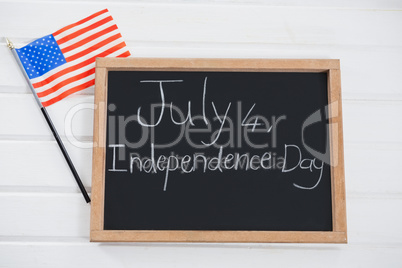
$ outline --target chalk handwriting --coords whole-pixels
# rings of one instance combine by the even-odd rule
[[[310,173],[312,180],[300,182],[294,179],[293,187],[304,190],[313,190],[320,184],[323,174],[324,162],[316,158],[305,158],[299,146],[294,144],[284,144],[284,157],[277,157],[270,152],[263,152],[251,155],[247,152],[237,152],[224,154],[224,147],[217,144],[225,125],[233,124],[229,116],[232,102],[228,102],[225,110],[218,106],[212,101],[207,106],[207,87],[208,77],[204,78],[202,96],[202,115],[192,115],[192,101],[187,101],[187,113],[185,117],[180,108],[171,103],[165,104],[165,83],[181,83],[185,80],[174,79],[170,80],[144,80],[140,83],[153,83],[158,86],[160,103],[157,103],[160,110],[156,124],[151,120],[151,124],[145,123],[141,113],[142,106],[138,107],[137,114],[137,122],[144,128],[154,128],[160,124],[164,117],[164,109],[171,109],[168,117],[173,124],[184,127],[195,126],[196,119],[209,128],[217,124],[209,123],[215,121],[219,122],[219,128],[210,136],[211,142],[200,140],[202,148],[207,148],[213,145],[218,149],[217,154],[211,158],[199,153],[180,155],[163,155],[155,156],[155,144],[151,141],[150,157],[141,157],[135,153],[130,154],[129,162],[126,168],[116,168],[117,164],[124,167],[124,162],[116,159],[116,151],[120,148],[124,148],[126,144],[110,144],[109,146],[113,151],[112,167],[107,170],[111,172],[128,172],[132,173],[141,172],[156,174],[164,172],[163,192],[167,190],[170,173],[179,171],[187,174],[196,171],[199,167],[204,173],[208,171],[224,172],[228,170],[243,170],[247,171],[272,170],[280,164],[279,172],[293,174],[297,169],[297,175],[301,172]],[[269,136],[272,129],[276,129],[279,121],[286,119],[286,115],[277,118],[272,115],[272,125],[261,115],[252,114],[256,106],[254,102],[239,125],[249,132],[248,127],[256,136],[259,132]],[[211,120],[207,118],[207,109],[212,109],[214,116]],[[239,121],[242,116],[241,111],[237,113]],[[179,119],[173,115],[173,110],[179,115]],[[275,164],[271,163],[276,158],[280,159]],[[271,134],[276,139],[276,130]],[[259,129],[265,124],[266,129]]]

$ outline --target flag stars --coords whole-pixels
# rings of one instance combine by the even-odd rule
[[[61,50],[53,36],[49,35],[42,38],[38,39],[24,47],[16,50],[21,62],[29,74],[29,78],[32,79],[42,75],[55,68],[58,68],[58,65],[62,65],[66,63],[66,61]]]

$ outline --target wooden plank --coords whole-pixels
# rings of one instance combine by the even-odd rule
[[[359,143],[364,142],[376,141],[381,143],[382,142],[400,143],[401,139],[397,137],[402,137],[402,128],[397,124],[393,124],[389,122],[397,122],[398,118],[402,111],[402,102],[372,102],[350,101],[345,101],[343,107],[344,129],[344,136],[346,141]]]
[[[322,72],[328,69],[339,69],[340,65],[339,60],[331,59],[211,59],[189,58],[183,58],[179,59],[175,58],[97,58],[96,62],[96,66],[100,68],[112,68],[115,70],[122,70],[127,69],[134,70],[138,69],[145,70],[151,69],[152,70],[162,70],[201,71],[208,70],[212,71],[216,70],[223,71],[248,71],[252,72],[277,71],[292,72],[296,71],[317,72]]]
[[[344,123],[344,133],[346,142],[395,142],[397,143],[402,141],[402,128],[400,124],[389,124],[390,121],[398,121],[399,115],[402,114],[402,102],[396,101],[343,101]],[[49,141],[51,138],[51,133],[32,96],[23,94],[1,94],[0,101],[0,113],[8,115],[0,117],[0,135],[9,137],[20,136],[46,136]],[[81,141],[80,136],[91,137],[93,133],[93,110],[90,108],[93,103],[93,96],[79,96],[75,95],[49,107],[48,112],[61,136],[66,136],[66,131],[65,127],[67,114],[74,115],[71,119],[72,124],[66,124],[69,128],[69,133],[73,133]]]
[[[402,29],[400,10],[384,10],[328,8],[313,7],[315,8],[257,6],[227,5],[217,5],[212,8],[210,4],[185,5],[153,4],[136,3],[130,4],[118,3],[109,8],[123,35],[127,41],[144,40],[173,41],[209,42],[213,40],[217,42],[245,43],[256,42],[290,44],[294,43],[305,44],[323,44],[380,45],[392,44],[396,46],[402,45],[402,38],[399,34]],[[0,25],[10,25],[3,31],[3,35],[12,38],[38,38],[38,34],[48,34],[75,21],[79,20],[101,9],[96,3],[81,3],[77,2],[66,5],[51,2],[47,3],[26,3],[22,5],[17,2],[8,2],[3,4],[0,13]],[[67,16],[61,16],[59,12],[48,12],[47,17],[30,17],[26,14],[37,14],[45,9],[50,11],[63,9],[63,14],[71,14]],[[14,14],[11,19],[7,14]],[[7,24],[12,19],[13,23]],[[26,24],[27,19],[30,23]]]
[[[333,217],[334,225],[333,230],[337,232],[343,232],[345,241],[347,236],[346,202],[345,181],[344,154],[343,123],[342,101],[341,80],[339,68],[334,70],[329,70],[329,93],[328,91],[329,99],[329,104],[327,110],[328,116],[329,114],[331,149],[332,154],[331,163],[332,190],[333,198]]]
[[[372,193],[373,192],[398,193],[402,189],[400,171],[400,163],[402,163],[402,144],[395,144],[391,143],[379,144],[372,143],[368,144],[362,143],[345,143],[345,150],[346,182],[346,188],[348,192]]]
[[[380,264],[388,268],[400,267],[400,261],[401,247],[390,247],[378,246],[368,247],[352,245],[319,245],[279,245],[275,244],[269,245],[264,244],[258,245],[252,244],[222,245],[218,244],[208,247],[204,245],[195,244],[182,246],[175,244],[164,245],[160,244],[120,244],[114,245],[109,243],[95,244],[89,244],[79,241],[63,242],[0,242],[0,250],[2,254],[2,264],[6,267],[13,267],[17,268],[24,267],[62,267],[112,267],[119,264],[128,266],[132,264],[142,267],[159,267],[163,261],[163,267],[187,267],[191,265],[195,267],[223,267],[230,263],[230,267],[239,268],[251,265],[256,268],[281,265],[283,267],[299,267],[308,262],[309,267],[321,267],[324,262],[326,267],[355,267],[376,268]]]
[[[51,132],[32,95],[30,94],[1,94],[0,101],[0,113],[7,116],[0,117],[0,135],[12,137],[21,135],[26,136],[46,136],[48,140],[53,140]],[[79,96],[75,95],[47,108],[47,110],[60,136],[66,136],[68,133],[72,139],[76,136],[79,141],[81,136],[92,137],[93,131],[93,102],[94,96]]]
[[[81,194],[78,192],[72,194],[64,193],[0,193],[0,211],[2,211],[2,219],[0,222],[0,241],[5,240],[1,237],[18,237],[23,240],[29,240],[29,237],[82,237],[89,243],[90,223],[90,206],[86,204]],[[358,244],[369,246],[382,245],[397,245],[401,246],[402,236],[402,232],[400,227],[402,224],[402,218],[396,216],[396,212],[402,210],[402,200],[401,195],[397,195],[393,198],[386,195],[348,195],[347,202],[348,224],[348,241],[349,245]]]
[[[335,2],[328,0],[323,1],[317,0],[308,0],[301,2],[294,0],[285,0],[287,1],[279,0],[268,1],[260,0],[194,0],[190,2],[186,0],[172,0],[167,2],[162,0],[149,0],[145,1],[141,0],[137,0],[129,2],[133,3],[142,4],[148,3],[153,4],[186,5],[192,5],[207,4],[213,6],[222,5],[226,6],[231,5],[271,6],[276,6],[285,7],[289,6],[308,7],[325,7],[332,8],[341,7],[345,9],[349,9],[360,8],[381,10],[382,9],[398,9],[402,7],[402,5],[399,1],[391,0],[378,1],[372,0],[368,1],[360,0],[355,1],[339,0]],[[90,0],[86,2],[101,3],[108,2],[108,0]],[[127,4],[126,0],[120,0],[113,3]],[[37,2],[37,0],[25,0],[20,2],[26,3],[33,2]],[[63,0],[54,0],[54,2],[63,3]],[[71,0],[71,2],[77,2],[80,0]],[[1,2],[7,2],[7,0],[2,0]]]
[[[288,231],[284,232],[268,231],[131,231],[125,230],[127,231],[91,231],[91,242],[108,242],[112,241],[117,242],[187,242],[238,243],[323,243],[347,243],[346,233],[342,232],[298,232]]]
[[[4,229],[0,232],[0,236],[80,236],[89,237],[89,224],[90,204],[86,204],[84,198],[78,192],[75,194],[54,194],[34,193],[30,194],[8,193],[0,193],[0,200],[2,200],[0,207],[0,211],[2,211],[2,219],[0,226]]]
[[[135,42],[129,48],[135,57],[170,57],[189,58],[193,57],[210,58],[302,58],[340,58],[342,67],[342,82],[344,99],[402,100],[402,93],[399,89],[399,75],[402,71],[401,61],[402,55],[400,48],[391,46],[367,46],[364,50],[357,46],[329,45],[331,46],[294,44],[290,45],[270,44],[237,44],[229,43],[221,44],[212,42],[200,44],[195,44],[191,42],[180,43],[174,42]],[[0,58],[4,59],[0,63],[0,70],[4,75],[0,76],[0,92],[7,93],[31,93],[27,86],[13,57],[5,47],[0,46]],[[93,94],[93,87],[90,88],[75,94]],[[374,65],[370,63],[374,62],[383,62],[385,63]],[[373,79],[366,79],[368,75]]]
[[[38,191],[79,192],[76,184],[61,154],[55,141],[12,141],[2,140],[0,144],[0,161],[2,168],[0,179],[0,191]],[[381,144],[365,143],[345,143],[346,188],[349,193],[365,193],[369,194],[378,193],[402,193],[402,181],[400,175],[399,166],[402,160],[402,144],[398,145],[390,143]],[[66,147],[75,166],[85,185],[90,191],[92,166],[92,149],[81,149],[66,142]],[[376,167],[368,169],[367,165]]]
[[[24,191],[28,190],[35,191],[50,191],[53,189],[57,191],[77,192],[79,189],[69,168],[56,142],[57,141],[6,141],[2,140],[0,143],[0,160],[1,164],[0,189],[7,190],[7,189]],[[84,185],[89,189],[91,185],[91,170],[92,152],[91,148],[83,149],[74,146],[65,141],[65,146]]]
[[[1,140],[0,145],[0,160],[2,171],[0,178],[0,191],[39,191],[44,192],[49,191],[77,193],[78,189],[74,180],[55,141],[13,141]],[[346,189],[348,194],[402,193],[402,181],[400,175],[399,166],[402,160],[402,144],[382,143],[349,143],[345,142]],[[90,190],[92,166],[92,148],[82,149],[66,142],[66,147],[75,166],[85,186]],[[368,164],[375,168],[367,168]],[[24,168],[20,167],[22,162]]]
[[[333,200],[332,198],[333,220],[333,227],[334,231],[342,232],[346,234],[347,230],[346,213],[345,179],[344,160],[343,122],[342,119],[342,105],[341,88],[340,69],[335,70],[330,70],[328,75],[329,79],[328,84],[329,89],[328,94],[328,100],[329,104],[327,108],[327,112],[329,119],[329,123],[331,155],[331,166],[332,188],[332,192]]]
[[[107,70],[104,68],[100,68],[96,67],[96,75],[95,86],[96,88],[95,103],[97,107],[94,112],[94,135],[93,133],[94,141],[92,167],[92,189],[94,189],[92,196],[91,209],[91,233],[96,230],[103,230],[103,223],[104,193],[105,159],[106,129],[106,115],[107,111],[105,107],[107,106],[107,92],[105,89],[107,85]]]

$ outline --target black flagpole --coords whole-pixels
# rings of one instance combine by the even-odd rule
[[[15,48],[11,41],[6,38],[7,45],[11,51],[17,62],[34,96],[36,101],[39,106],[42,113],[45,118],[48,125],[53,135],[56,140],[59,147],[62,152],[65,159],[82,193],[87,203],[91,201],[89,196],[70,158],[59,135],[58,134],[45,108],[40,101],[23,67],[15,50]]]

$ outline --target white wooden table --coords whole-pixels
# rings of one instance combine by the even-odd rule
[[[147,266],[190,267],[293,267],[402,267],[402,83],[402,1],[347,1],[297,0],[253,1],[228,0],[216,1],[102,1],[0,1],[0,267],[142,267]],[[341,60],[343,100],[348,230],[349,245],[289,244],[215,244],[89,243],[89,222],[90,206],[85,203],[17,65],[2,37],[9,37],[18,47],[104,8],[108,8],[120,29],[134,57],[280,58],[332,58]],[[69,97],[48,109],[85,185],[91,190],[91,156],[93,87]],[[78,107],[88,107],[71,117],[67,117]],[[83,149],[74,145],[74,140],[85,144],[89,148]]]

